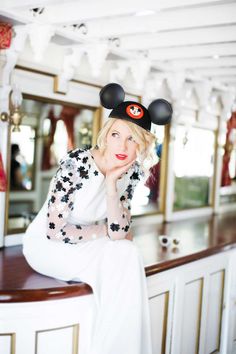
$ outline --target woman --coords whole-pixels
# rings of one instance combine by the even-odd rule
[[[151,103],[148,110],[136,102],[124,102],[124,91],[118,84],[109,84],[102,89],[100,95],[102,105],[107,108],[113,108],[108,120],[99,133],[96,147],[92,149],[76,149],[69,152],[61,162],[57,172],[50,185],[47,200],[37,216],[28,228],[24,237],[23,252],[28,262],[37,272],[62,280],[80,280],[92,286],[96,304],[96,313],[90,347],[88,354],[152,354],[151,345],[148,301],[144,268],[140,255],[131,240],[130,227],[131,222],[130,203],[136,185],[143,173],[141,166],[150,153],[155,137],[150,132],[151,122],[165,124],[171,119],[171,106],[165,101],[161,99],[155,109]]]

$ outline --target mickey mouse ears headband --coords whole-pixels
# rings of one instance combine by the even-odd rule
[[[125,93],[122,87],[118,84],[114,83],[110,83],[103,87],[100,92],[100,101],[102,106],[108,109],[112,109],[108,117],[118,118],[130,121],[138,125],[148,131],[150,131],[151,127],[151,123],[158,125],[164,125],[169,123],[171,119],[173,111],[171,104],[167,101],[163,99],[156,99],[146,108],[141,104],[137,102],[131,101],[124,101]]]

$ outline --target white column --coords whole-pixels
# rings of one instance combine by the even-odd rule
[[[167,81],[168,87],[170,91],[172,99],[173,115],[170,125],[170,133],[168,150],[167,163],[166,199],[165,205],[164,218],[165,221],[171,221],[172,219],[174,198],[174,186],[175,182],[174,169],[174,148],[176,132],[178,121],[181,114],[181,99],[183,91],[183,86],[185,81],[185,77],[183,72],[176,72],[167,76]]]

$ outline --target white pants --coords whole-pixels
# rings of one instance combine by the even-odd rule
[[[23,238],[23,253],[30,266],[39,273],[62,280],[80,280],[92,286],[96,303],[96,309],[93,327],[93,332],[89,354],[151,354],[151,334],[146,279],[142,259],[135,245],[130,240],[123,240],[111,241],[106,237],[91,241],[84,242],[72,245],[47,239],[42,229],[37,229],[37,234],[32,234],[32,230],[36,230],[32,222]]]

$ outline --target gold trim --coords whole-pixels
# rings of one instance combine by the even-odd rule
[[[58,90],[58,85],[59,79],[58,75],[56,76],[54,76],[53,87],[53,91],[54,93],[58,93],[61,94],[66,95],[67,92],[65,92]]]
[[[55,331],[67,328],[73,328],[72,337],[72,354],[78,354],[79,350],[78,343],[79,345],[79,324],[74,324],[74,325],[59,327],[52,328],[44,330],[40,330],[35,332],[36,337],[35,340],[35,354],[39,353],[38,352],[38,334],[48,332]]]
[[[218,328],[218,343],[217,348],[212,352],[208,354],[211,354],[218,353],[219,350],[220,352],[221,339],[222,321],[224,305],[224,299],[225,281],[225,269],[220,269],[212,273],[210,273],[210,276],[214,274],[221,273],[222,278],[221,281],[221,287],[222,285],[221,293],[221,297],[220,312]]]
[[[217,158],[218,142],[219,135],[220,135],[219,129],[218,127],[217,130],[215,132],[215,136],[214,153],[214,160],[213,177],[212,193],[212,197],[211,204],[213,208],[215,207],[215,203],[217,191],[217,187],[216,183],[217,179],[216,173],[218,168]],[[219,122],[220,118],[218,115],[218,126],[219,128]],[[220,204],[220,195],[219,197],[219,206]],[[220,173],[222,172],[221,170]]]
[[[164,303],[164,313],[163,324],[162,329],[163,327],[162,334],[161,353],[161,354],[165,354],[166,352],[166,343],[167,329],[167,325],[169,306],[169,297],[170,299],[169,291],[165,291],[165,292],[160,293],[156,295],[149,297],[149,301],[150,300],[154,298],[157,298],[164,295],[165,296]]]
[[[15,354],[16,352],[16,333],[0,333],[0,336],[10,336],[11,338],[11,343],[10,352],[11,354]]]
[[[46,76],[52,77],[53,78],[58,76],[59,75],[55,74],[40,70],[30,68],[20,65],[16,65],[15,68],[21,70],[34,73],[39,74]],[[81,80],[71,79],[70,82],[73,82],[97,88],[101,89],[104,85],[100,85],[89,82],[83,81]],[[137,97],[137,100],[141,103],[142,96],[131,93],[126,91],[126,94],[129,95]]]
[[[186,282],[185,285],[186,287],[186,285],[194,283],[200,280],[200,294],[199,309],[197,325],[198,329],[197,327],[196,345],[196,349],[195,353],[197,354],[199,352],[200,340],[200,334],[202,318],[202,311],[203,293],[204,281],[204,277],[199,277],[201,278],[197,278],[189,282]]]
[[[96,145],[96,142],[99,130],[101,129],[102,123],[102,108],[100,107],[95,110],[93,118],[92,135],[92,146]]]

